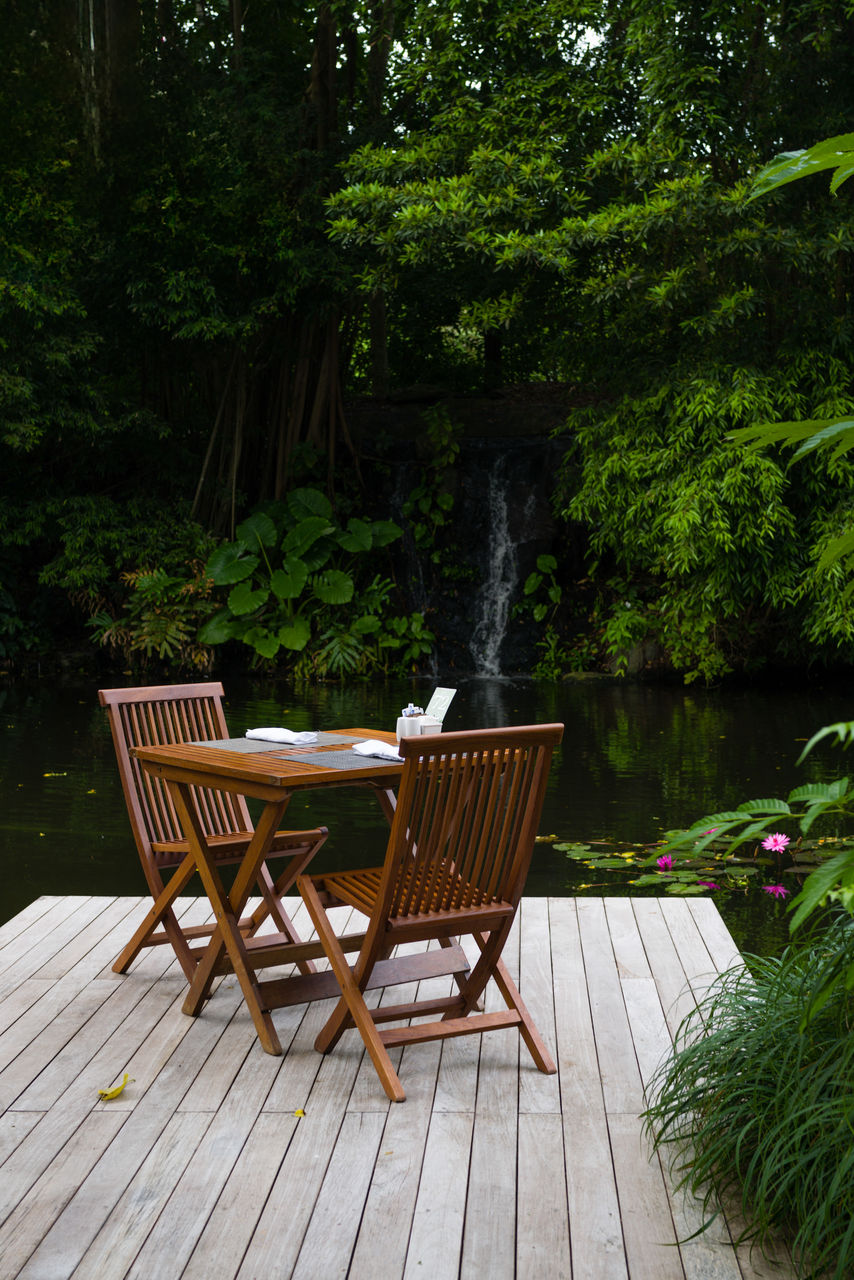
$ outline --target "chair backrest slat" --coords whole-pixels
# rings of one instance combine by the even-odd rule
[[[222,705],[223,689],[219,681],[192,685],[156,686],[98,691],[101,704],[107,708],[123,788],[138,850],[143,858],[158,858],[152,851],[152,844],[175,842],[183,839],[182,830],[167,788],[160,778],[144,770],[130,752],[131,746],[158,745],[226,738],[228,732]],[[209,835],[251,830],[251,822],[244,798],[212,789],[193,787],[193,797],[204,832]]]
[[[499,903],[517,906],[530,863],[553,749],[561,740],[563,725],[545,725],[405,739],[400,744],[405,763],[384,872],[385,883],[381,893],[389,918],[408,917],[444,910],[458,911]]]

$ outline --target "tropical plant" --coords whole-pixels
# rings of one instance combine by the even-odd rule
[[[670,1152],[677,1185],[701,1199],[709,1226],[722,1206],[738,1205],[747,1224],[738,1239],[770,1247],[778,1236],[791,1245],[797,1276],[844,1280],[854,1271],[854,1149],[851,1132],[854,1091],[854,997],[833,979],[841,968],[854,972],[854,923],[847,915],[814,937],[790,946],[780,958],[745,957],[745,963],[719,976],[678,1029],[673,1056],[660,1066],[648,1089],[651,1102],[643,1117],[657,1149]],[[830,988],[833,993],[816,1013],[816,993]]]
[[[145,569],[121,574],[121,580],[129,589],[121,614],[115,618],[103,608],[92,614],[87,623],[98,642],[122,654],[133,667],[142,657],[142,665],[155,658],[171,669],[210,670],[213,655],[211,649],[197,641],[196,636],[200,623],[216,607],[211,599],[211,584],[203,572],[202,565],[197,563],[191,577],[169,575],[163,568]]]
[[[794,449],[789,466],[818,451],[827,453],[833,464],[854,449],[854,419],[848,414],[843,417],[812,417],[800,421],[764,422],[734,431],[733,439],[755,449],[779,445]],[[854,134],[844,134],[820,142],[809,148],[782,153],[760,170],[753,181],[749,202],[792,182],[829,169],[835,170],[830,183],[830,192],[835,195],[843,183],[854,174]],[[854,590],[854,528],[846,528],[828,540],[820,551],[818,566],[819,573],[841,563],[848,580],[844,593],[847,600]],[[838,239],[840,244],[850,242],[850,228],[840,228]]]
[[[376,553],[400,537],[401,529],[392,522],[349,517],[345,527],[338,523],[330,500],[318,490],[306,487],[292,490],[284,501],[255,511],[237,527],[235,540],[219,547],[208,560],[205,573],[226,596],[224,606],[201,628],[198,639],[204,644],[216,645],[235,639],[249,647],[260,660],[270,661],[289,653],[298,673],[343,676],[381,668],[386,652],[396,652],[400,663],[421,655],[428,640],[420,614],[402,618],[390,615],[391,580],[376,575],[366,583],[365,576],[376,564]]]
[[[787,833],[769,829],[788,826],[805,838],[820,818],[832,817],[844,826],[849,826],[854,815],[854,785],[846,775],[829,783],[811,783],[794,789],[786,799],[768,798],[747,801],[733,809],[710,814],[698,820],[687,830],[671,834],[657,855],[692,862],[716,845],[720,856],[729,859],[745,845],[762,846],[773,852],[784,850],[792,839]],[[789,927],[793,933],[821,908],[832,903],[854,919],[854,844],[847,840],[840,842],[835,851],[832,842],[819,857],[819,866],[811,867],[809,854],[798,869],[807,875],[802,888],[791,904],[793,915]],[[854,968],[853,964],[835,972],[831,985],[815,984],[811,999],[811,1012],[817,1012],[838,989],[854,990]],[[842,722],[819,729],[810,739],[799,757],[799,763],[810,753],[817,743],[831,736],[846,747],[854,741],[854,722]]]

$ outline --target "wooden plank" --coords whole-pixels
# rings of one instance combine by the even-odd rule
[[[520,939],[519,990],[552,1057],[556,1058],[554,987],[552,968],[549,904],[545,898],[523,898],[518,915]],[[519,1112],[560,1112],[560,1090],[559,1075],[548,1076],[536,1069],[523,1043],[520,1047]]]
[[[695,997],[698,1001],[705,995],[717,972],[716,968],[696,921],[689,908],[687,899],[673,899],[663,903],[662,908],[666,924]]]
[[[599,1071],[606,1111],[639,1113],[644,1106],[642,1085],[629,1029],[620,981],[603,900],[583,897],[577,901],[577,914],[599,1064]]]
[[[158,982],[150,967],[145,977],[115,982],[115,977],[91,979],[91,987],[107,991],[106,998],[79,1033],[56,1054],[15,1101],[15,1109],[47,1110],[84,1075],[105,1085],[121,1075],[144,1039],[178,997],[182,988],[179,974],[175,972],[168,978],[162,976]],[[158,957],[162,970],[171,966],[174,959],[170,948]]]
[[[694,920],[717,970],[723,972],[735,966],[743,965],[743,961],[733,939],[713,901],[709,898],[691,898],[686,900],[689,911]]]
[[[170,1203],[178,1182],[212,1122],[210,1113],[174,1113],[156,1137],[133,1177],[126,1183],[121,1196],[73,1272],[76,1280],[101,1280],[105,1276],[124,1277],[128,1274],[135,1257]],[[167,1248],[161,1250],[156,1272],[150,1274],[175,1276],[181,1272],[172,1266],[171,1253],[182,1248],[180,1238],[174,1237]],[[131,1118],[126,1124],[129,1129],[135,1121]]]
[[[657,1157],[650,1158],[649,1148],[640,1131],[641,1127],[638,1114],[610,1113],[607,1118],[620,1204],[620,1217],[630,1277],[647,1276],[660,1280],[683,1280],[683,1269],[675,1234],[667,1189]]]
[[[518,1277],[535,1277],[539,1280],[571,1280],[572,1273],[570,1247],[563,1125],[559,1114],[519,1112],[517,1210],[516,1273]]]
[[[632,899],[632,907],[644,945],[645,950],[659,993],[670,1035],[674,1036],[681,1021],[696,1005],[688,980],[664,917],[661,900],[652,898]]]
[[[316,1199],[334,1149],[345,1113],[347,1100],[361,1059],[361,1051],[354,1046],[349,1050],[340,1043],[333,1052],[323,1057],[313,1055],[321,1064],[313,1087],[304,1104],[304,1112],[280,1167],[238,1273],[241,1279],[290,1275],[312,1216]]]
[[[128,1279],[142,1277],[169,1280],[180,1274],[195,1245],[235,1163],[247,1140],[274,1077],[282,1065],[281,1061],[264,1052],[256,1040],[232,1088],[205,1130],[196,1150],[170,1194],[156,1222],[144,1231],[134,1220],[139,1251],[127,1273]],[[129,1251],[126,1233],[121,1240],[121,1250]],[[104,1255],[105,1261],[114,1257],[113,1249]],[[123,1223],[119,1214],[116,1227],[121,1230]],[[141,1168],[139,1178],[143,1178],[145,1170]],[[207,1117],[209,1113],[194,1113]]]
[[[115,1113],[98,1112],[89,1116],[63,1146],[7,1219],[0,1230],[0,1275],[11,1277],[19,1274],[35,1276],[41,1272],[38,1264],[25,1265],[91,1168],[116,1135],[125,1118]]]
[[[111,963],[123,943],[133,930],[129,922],[144,899],[114,899],[104,898],[102,909],[86,928],[81,930],[34,972],[33,977],[58,979],[64,976],[73,968],[81,976],[95,976],[104,965]],[[119,975],[113,975],[114,981],[119,981]]]
[[[418,1191],[442,1046],[439,1042],[429,1042],[418,1048],[418,1070],[406,1074],[407,1099],[404,1105],[388,1105],[385,1126],[379,1147],[351,1264],[349,1280],[375,1280],[379,1276],[399,1276],[403,1274]]]
[[[475,1107],[479,1058],[481,1046],[479,1036],[462,1036],[442,1042],[442,1051],[437,1080],[434,1107],[435,1112],[461,1112],[473,1114]],[[408,1065],[413,1054],[421,1051],[424,1046],[408,1047],[403,1061]],[[450,988],[447,984],[442,994],[447,994]]]
[[[248,1244],[295,1131],[300,1121],[293,1113],[271,1112],[259,1116],[237,1160],[189,1259],[181,1280],[208,1280],[236,1276]]]
[[[100,1006],[115,990],[113,984],[92,983],[67,1003],[63,993],[57,995],[58,1010],[39,1034],[33,1036],[31,1011],[3,1035],[3,1058],[8,1064],[0,1073],[0,1108],[6,1109],[14,1104],[16,1100],[41,1072],[47,1063],[73,1040]],[[50,1015],[51,1003],[47,996],[36,1007],[43,1017]],[[20,1038],[24,1038],[25,1047],[18,1052]],[[22,1028],[20,1036],[16,1035],[19,1024]]]
[[[125,1124],[80,1186],[41,1243],[31,1262],[36,1274],[68,1276],[72,1273],[118,1205],[114,1220],[125,1230],[130,1224],[130,1203],[124,1198],[126,1190],[155,1149],[176,1108],[222,1031],[219,1019],[190,1019],[180,1015],[193,1031],[188,1047],[182,1034],[156,1073],[156,1086],[147,1090],[129,1114],[119,1107],[129,1089],[115,1102],[102,1105],[110,1108],[110,1114],[125,1115]],[[179,1162],[186,1145],[185,1165],[211,1118],[209,1113],[182,1113],[170,1131],[170,1141],[159,1148],[157,1159],[172,1161],[171,1139],[177,1143],[174,1160]],[[62,1098],[35,1128],[30,1140],[51,1119],[53,1131],[58,1128],[56,1118],[67,1112]],[[140,1212],[145,1212],[145,1188],[137,1182]],[[161,1050],[165,1050],[171,1036],[157,1037]],[[72,1097],[70,1108],[77,1111],[83,1104]],[[100,1280],[110,1271],[88,1271]],[[185,1133],[186,1144],[177,1140]],[[79,1274],[87,1274],[88,1265]]]
[[[550,900],[558,1061],[561,1087],[573,1274],[586,1280],[626,1280],[627,1275],[619,1208],[591,1009],[585,978],[585,966],[574,900]]]
[[[482,1038],[463,1243],[461,1272],[470,1275],[490,1275],[491,1280],[513,1280],[515,1273],[516,1202],[519,1063],[521,1039],[516,1028],[486,1033]],[[484,1006],[487,1012],[506,1007],[494,984],[489,985]]]
[[[36,927],[28,931],[23,940],[17,959],[11,962],[0,975],[0,1000],[26,978],[33,976],[34,971],[58,952],[104,910],[105,899],[93,898],[75,898],[65,901],[69,904],[47,914],[38,921],[39,937],[33,937]]]
[[[44,895],[35,899],[19,912],[0,926],[0,972],[15,955],[14,950],[9,950],[9,944],[17,940],[48,911],[56,906],[62,899],[57,896]]]
[[[87,901],[87,897],[51,896],[41,897],[4,925],[0,947],[0,973],[4,972],[12,963],[16,963],[25,951],[39,944],[42,939],[50,934],[53,928],[80,904]]]
[[[29,964],[57,979],[32,978],[24,965],[0,1006],[0,1043],[10,1056],[0,1085],[25,1084],[0,1119],[0,1275],[32,1280],[117,1276],[193,1280],[326,1275],[358,1280],[407,1276],[526,1277],[567,1280],[770,1280],[794,1273],[784,1251],[778,1270],[734,1244],[723,1221],[689,1241],[700,1220],[698,1205],[673,1192],[670,1176],[644,1146],[638,1104],[621,1110],[614,1103],[640,1097],[669,1046],[676,1018],[695,1002],[685,968],[699,991],[735,949],[711,899],[524,900],[504,956],[559,1065],[558,1077],[543,1077],[532,1065],[515,1029],[396,1049],[408,1101],[389,1105],[355,1031],[324,1058],[312,1046],[333,1002],[276,1010],[274,1019],[288,1056],[282,1059],[262,1053],[233,975],[221,980],[197,1020],[180,1012],[187,983],[169,947],[149,949],[122,978],[102,962],[145,904],[90,900],[59,948],[56,933],[69,920],[62,899],[31,913],[16,937],[29,937]],[[100,1103],[96,1092],[126,1071],[134,1078],[116,1102]],[[205,899],[180,899],[187,922],[210,916]],[[419,996],[445,994],[449,978],[419,983]],[[370,998],[395,1003],[414,989],[391,988]],[[490,988],[486,1010],[504,1007],[496,988]]]
[[[606,918],[617,969],[620,979],[637,978],[643,979],[651,977],[651,970],[632,906],[632,898],[621,898],[603,899],[602,903]]]
[[[40,1118],[38,1114],[33,1113],[27,1114],[14,1111],[8,1111],[0,1116],[0,1166],[26,1137]]]
[[[421,1177],[404,1272],[404,1280],[421,1280],[427,1274],[431,1280],[453,1280],[462,1275],[460,1261],[474,1118],[473,1112],[433,1112],[428,1134]]]
[[[358,1112],[349,1111],[345,1113],[330,1161],[322,1184],[291,1276],[293,1280],[334,1280],[346,1278],[385,1124],[385,1115],[376,1111]]]
[[[650,1101],[650,1085],[657,1069],[671,1055],[672,1041],[661,1004],[659,992],[654,979],[627,979],[622,983],[632,1041],[643,1083],[645,1100]]]
[[[18,1022],[21,1017],[49,991],[54,984],[51,980],[29,978],[23,981],[0,1002],[0,1042],[4,1032]]]

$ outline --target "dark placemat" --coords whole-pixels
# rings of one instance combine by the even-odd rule
[[[278,753],[282,758],[296,760],[309,764],[338,769],[350,769],[370,767],[380,767],[384,764],[395,763],[378,757],[372,757],[361,755],[350,750],[308,753],[292,751],[282,751]]]

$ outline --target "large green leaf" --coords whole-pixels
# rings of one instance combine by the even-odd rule
[[[283,567],[272,574],[270,581],[273,592],[279,600],[296,599],[304,589],[308,576],[308,568],[302,560],[292,556],[287,556],[283,563]]]
[[[805,784],[793,790],[789,797],[790,801],[811,804],[822,802],[834,802],[845,796],[848,789],[848,778],[841,778],[829,783],[811,783]]]
[[[382,547],[387,545],[396,540],[402,536],[402,530],[399,525],[391,521],[373,521],[370,526],[371,530],[372,540],[374,547]]]
[[[352,517],[347,524],[347,529],[339,532],[337,536],[337,541],[342,548],[351,552],[369,551],[373,542],[371,526],[367,522]]]
[[[843,134],[822,141],[807,149],[780,153],[755,176],[749,202],[788,183],[827,169],[841,169],[845,175],[838,178],[832,185],[833,190],[852,173],[851,165],[854,148],[854,134]]]
[[[250,551],[257,549],[259,543],[265,547],[270,547],[275,545],[277,534],[276,526],[271,518],[263,512],[256,512],[251,515],[236,528],[236,538]]]
[[[800,893],[793,901],[791,905],[795,910],[790,925],[790,930],[794,931],[816,908],[824,902],[828,894],[851,870],[854,859],[854,851],[848,850],[832,858],[814,871],[808,876]]]
[[[748,800],[739,806],[739,810],[757,816],[762,814],[775,815],[789,815],[791,811],[789,804],[784,800],[776,798]]]
[[[804,759],[820,741],[829,736],[835,736],[838,744],[848,747],[854,740],[854,721],[848,722],[837,722],[823,727],[816,731],[808,741],[796,763],[800,764]]]
[[[278,637],[284,647],[297,651],[304,649],[311,635],[311,628],[309,622],[301,616],[297,616],[287,624],[281,627],[278,633]]]
[[[259,562],[257,556],[247,555],[239,545],[232,543],[218,548],[210,557],[205,568],[206,575],[212,579],[216,585],[228,585],[241,581],[251,575]]]
[[[228,597],[228,606],[232,613],[239,616],[249,614],[262,606],[269,598],[269,590],[264,588],[252,589],[251,584],[247,582],[241,582],[233,588]]]
[[[229,610],[223,609],[207,620],[199,630],[198,635],[199,641],[204,644],[217,645],[235,637],[241,633],[244,625],[236,622]]]
[[[261,627],[254,627],[243,636],[244,643],[249,645],[264,658],[270,659],[274,657],[280,648],[280,640],[265,628]]]
[[[360,635],[374,634],[380,629],[381,621],[378,616],[371,614],[366,614],[356,619],[352,624],[351,629],[353,633]]]
[[[286,503],[289,513],[294,519],[301,520],[308,516],[321,516],[329,520],[332,516],[332,505],[328,498],[319,490],[309,487],[301,487],[290,492],[287,496]]]
[[[313,590],[318,599],[329,604],[341,604],[349,602],[352,598],[354,593],[354,583],[350,575],[340,570],[332,570],[316,574],[312,581]]]
[[[283,553],[303,557],[305,553],[318,539],[334,532],[335,528],[324,516],[310,516],[301,520],[286,532],[282,545]]]

